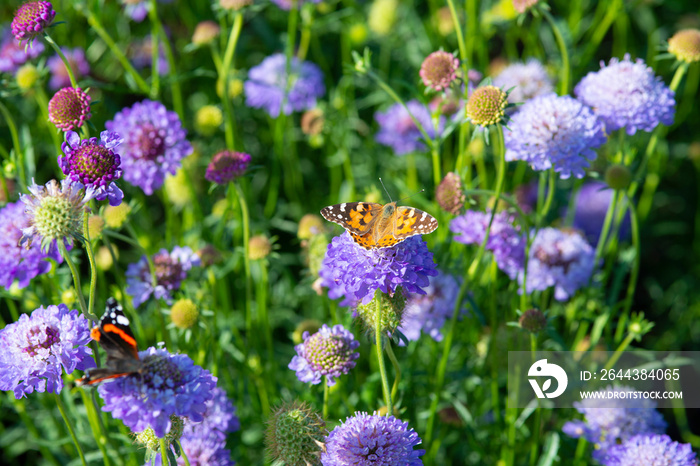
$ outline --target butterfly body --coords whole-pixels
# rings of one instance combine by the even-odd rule
[[[384,204],[360,202],[338,204],[321,209],[321,214],[327,220],[339,224],[345,228],[357,244],[368,250],[392,247],[410,237],[419,234],[427,234],[435,230],[438,225],[437,220],[427,213],[411,207],[403,206],[397,206],[395,202]]]
[[[138,346],[129,326],[129,320],[124,314],[122,308],[114,298],[108,298],[106,310],[96,327],[91,330],[91,337],[98,342],[107,354],[104,367],[86,369],[84,377],[76,381],[76,385],[94,385],[106,380],[122,377],[138,373],[142,369],[143,363],[138,356]]]

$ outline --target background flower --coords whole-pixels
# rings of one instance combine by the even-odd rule
[[[297,353],[288,366],[290,370],[295,370],[300,381],[318,385],[324,375],[328,386],[333,386],[336,378],[348,373],[356,365],[355,360],[359,358],[359,353],[354,351],[361,345],[354,338],[353,334],[340,325],[336,325],[331,328],[324,324],[318,331],[310,336],[308,331],[303,333],[304,342],[294,347]]]
[[[375,112],[375,119],[379,125],[379,130],[375,137],[376,141],[381,144],[392,148],[396,155],[404,155],[411,152],[427,150],[425,144],[421,141],[423,137],[408,111],[412,114],[431,138],[443,132],[445,117],[439,116],[437,131],[433,124],[430,113],[427,107],[416,100],[412,100],[405,103],[408,110],[402,105],[398,103],[394,104],[385,111]]]
[[[19,67],[28,61],[36,58],[43,53],[45,47],[43,43],[39,41],[34,41],[26,47],[23,43],[21,46],[9,30],[5,30],[2,35],[2,39],[0,42],[0,72],[6,72],[11,73],[17,71]]]
[[[514,63],[509,65],[500,71],[498,75],[493,79],[493,85],[506,91],[510,90],[508,97],[509,103],[523,103],[535,97],[548,94],[554,92],[554,87],[552,81],[543,65],[537,59],[530,59],[525,63]]]
[[[50,88],[56,90],[64,87],[68,87],[72,86],[65,64],[58,55],[54,55],[47,60],[47,66],[50,70],[51,76],[49,83]],[[77,82],[90,73],[90,67],[82,48],[78,47],[72,49],[66,48],[61,48],[69,64]]]
[[[697,466],[697,458],[690,444],[680,444],[671,440],[668,435],[657,435],[645,434],[634,436],[621,444],[610,447],[601,462],[605,466],[626,466],[649,465],[690,466]]]

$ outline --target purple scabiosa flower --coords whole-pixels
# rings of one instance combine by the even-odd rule
[[[393,294],[397,287],[401,286],[410,293],[426,294],[422,288],[429,286],[429,276],[434,276],[438,274],[432,255],[423,239],[417,236],[411,237],[390,248],[367,250],[355,243],[348,232],[344,232],[341,236],[334,237],[329,245],[319,273],[323,286],[330,288],[328,294],[331,300],[345,296],[340,305],[347,306],[361,301],[364,305],[371,301],[377,289],[387,294]]]
[[[524,265],[526,237],[515,224],[513,215],[501,210],[494,216],[486,248],[493,252],[495,261],[500,269],[513,279],[522,271]],[[484,212],[469,210],[464,214],[453,219],[450,224],[450,229],[455,235],[454,240],[461,243],[479,245],[483,242],[491,217],[491,212]]]
[[[427,295],[419,295],[413,294],[408,298],[399,329],[410,342],[418,340],[422,332],[428,335],[436,341],[442,341],[443,337],[441,330],[447,320],[451,318],[459,291],[460,286],[455,276],[443,273],[430,278],[430,284],[425,290]],[[462,309],[462,313],[466,310]]]
[[[19,288],[25,288],[35,276],[48,272],[51,268],[51,262],[44,259],[50,258],[60,263],[62,259],[55,244],[50,245],[46,253],[42,252],[39,242],[32,245],[27,249],[19,245],[23,230],[29,226],[29,218],[25,213],[25,205],[21,202],[10,203],[0,209],[0,286],[9,289],[16,279]]]
[[[598,181],[592,181],[583,185],[578,192],[576,200],[573,227],[583,232],[591,245],[597,245],[608,209],[613,199],[614,191],[608,187],[605,183]],[[631,227],[629,213],[627,213],[621,224],[618,236],[621,239],[625,239],[630,235]]]
[[[380,127],[379,131],[376,135],[376,141],[381,144],[392,148],[396,155],[404,155],[412,152],[425,150],[427,146],[420,140],[424,137],[416,125],[410,114],[420,123],[430,138],[434,138],[438,134],[442,133],[445,121],[444,117],[440,116],[437,129],[434,126],[429,109],[417,100],[412,100],[406,103],[408,110],[402,105],[398,103],[394,104],[385,111],[375,113],[375,119]]]
[[[87,204],[94,196],[94,188],[88,187],[84,189],[83,185],[67,178],[62,180],[60,185],[53,179],[44,186],[39,186],[33,183],[28,189],[32,195],[20,194],[20,199],[25,205],[25,211],[29,219],[28,226],[22,229],[22,237],[19,244],[29,249],[35,238],[39,238],[41,242],[41,249],[46,252],[55,241],[64,241],[71,245],[74,238],[81,241],[83,232],[83,219]]]
[[[243,175],[248,167],[251,157],[249,154],[227,150],[224,150],[214,155],[207,168],[205,177],[208,181],[220,184],[225,184]]]
[[[71,86],[70,78],[64,63],[58,55],[54,55],[48,59],[47,66],[50,71],[51,75],[49,82],[49,88],[56,90],[62,88]],[[86,59],[85,54],[82,48],[77,47],[72,49],[64,48],[61,49],[67,59],[76,80],[77,81],[90,73],[90,67]]]
[[[555,90],[552,81],[543,65],[537,59],[531,59],[524,63],[515,63],[506,67],[494,78],[493,82],[494,86],[506,90],[513,88],[508,95],[508,101],[511,103],[518,103],[525,102],[535,97],[551,93]]]
[[[225,440],[227,433],[240,430],[240,421],[236,414],[236,409],[223,389],[217,387],[212,391],[213,395],[210,400],[206,402],[206,409],[202,423],[196,424],[190,424],[185,426],[184,437],[195,437],[201,432],[206,432],[206,436],[213,436],[221,440]]]
[[[621,61],[613,57],[607,66],[601,61],[601,71],[588,73],[575,87],[574,92],[578,100],[592,108],[604,123],[608,133],[625,127],[628,135],[633,135],[639,130],[650,132],[660,123],[667,125],[673,124],[675,112],[674,94],[641,58],[632,63],[627,53]]]
[[[0,390],[13,390],[15,398],[19,399],[35,391],[59,394],[63,387],[62,370],[69,374],[76,370],[83,370],[95,366],[91,350],[87,345],[90,341],[90,325],[87,319],[76,310],[69,310],[65,304],[41,307],[33,311],[31,315],[22,314],[18,321],[10,324],[0,331],[0,345],[3,349],[0,353]]]
[[[534,170],[546,170],[553,167],[563,180],[573,175],[578,178],[582,178],[590,160],[597,158],[594,149],[607,142],[603,124],[590,109],[571,97],[549,94],[528,100],[512,118],[509,126],[504,132],[506,151],[505,157],[507,161],[522,160],[528,162]]]
[[[232,466],[236,464],[231,458],[231,452],[226,448],[225,441],[219,440],[208,436],[202,431],[202,435],[190,436],[184,436],[180,439],[180,443],[188,460],[186,464],[183,456],[178,456],[175,463],[179,466],[184,466],[188,464],[191,466]],[[162,460],[159,452],[144,466],[162,466]]]
[[[574,403],[574,407],[585,417],[585,421],[578,420],[567,422],[563,428],[563,432],[573,438],[583,437],[596,446],[593,456],[597,461],[604,458],[608,450],[615,445],[623,443],[638,434],[663,434],[667,426],[662,416],[656,409],[656,402],[646,399],[616,398],[591,398]],[[631,387],[608,387],[601,391],[608,392],[635,392]]]
[[[207,371],[198,366],[186,354],[171,354],[167,350],[151,347],[139,353],[139,357],[143,363],[143,367],[138,376],[121,377],[100,385],[98,391],[105,404],[102,410],[111,413],[114,418],[121,419],[133,432],[140,432],[147,428],[151,427],[157,437],[162,437],[171,429],[170,415],[185,417],[193,422],[201,422],[207,409],[206,402],[213,398],[217,379]]]
[[[300,381],[315,384],[321,383],[322,377],[325,376],[327,385],[332,387],[336,382],[335,378],[347,373],[356,365],[355,360],[359,358],[359,353],[355,351],[360,345],[354,338],[353,334],[341,325],[336,325],[331,328],[324,324],[318,331],[310,336],[308,331],[303,334],[303,343],[294,347],[297,353],[288,366],[289,369],[296,371]]]
[[[146,195],[152,195],[155,190],[161,187],[167,174],[174,175],[181,164],[181,160],[192,152],[192,145],[185,139],[186,133],[177,114],[168,110],[161,102],[145,100],[123,109],[115,115],[113,120],[105,122],[107,130],[115,132],[124,138],[120,151],[122,165],[125,180],[133,185],[140,187]]]
[[[20,45],[8,29],[3,33],[0,45],[0,72],[4,72],[11,73],[17,71],[21,65],[32,59],[37,58],[45,49],[43,42],[33,42],[25,47],[25,44]]]
[[[460,62],[453,54],[442,51],[436,51],[427,56],[423,62],[420,69],[419,74],[425,86],[437,91],[441,91],[448,88],[453,81],[457,78],[457,72],[459,68]]]
[[[526,287],[528,293],[537,290],[544,290],[552,286],[555,287],[554,298],[560,301],[564,301],[570,298],[578,289],[587,284],[595,267],[595,252],[591,245],[586,241],[582,234],[574,230],[562,230],[554,228],[543,228],[537,232],[530,248],[527,270],[527,280]],[[518,277],[522,283],[522,274]]]
[[[124,13],[136,22],[141,22],[145,19],[148,14],[149,8],[149,0],[119,0],[124,6]],[[173,0],[158,0],[158,3],[171,3]]]
[[[201,258],[188,247],[181,247],[177,246],[170,252],[163,248],[153,256],[156,281],[154,286],[146,255],[137,262],[129,265],[126,272],[127,282],[126,292],[133,297],[133,307],[136,308],[149,299],[152,294],[155,299],[163,299],[170,303],[173,291],[178,290],[182,282],[187,276],[187,272],[194,266],[199,266]]]
[[[80,128],[91,116],[90,102],[91,98],[86,92],[79,88],[66,87],[56,92],[49,102],[48,109],[49,121],[57,127],[65,132]]]
[[[133,66],[139,70],[152,67],[152,52],[153,44],[152,37],[149,35],[140,40],[133,41],[128,47],[127,54],[131,59]],[[160,76],[166,75],[169,71],[169,65],[165,53],[164,45],[159,41],[159,43],[157,71]]]
[[[325,87],[323,81],[323,74],[319,67],[309,61],[301,61],[295,57],[291,58],[290,66],[291,80],[289,84],[286,74],[286,56],[280,52],[267,57],[257,66],[250,69],[247,80],[244,85],[247,106],[264,109],[271,117],[277,117],[282,110],[287,116],[295,111],[304,111],[315,107],[317,100],[325,94]],[[290,88],[285,98],[286,87]]]
[[[414,450],[414,447],[421,443],[421,439],[413,429],[408,427],[408,423],[391,416],[382,416],[376,413],[372,415],[362,412],[358,412],[333,430],[326,439],[326,450],[321,456],[321,463],[325,466],[343,466],[352,464],[357,466],[386,465],[418,466],[423,464],[420,456],[424,455],[426,450]]]
[[[25,3],[19,7],[14,16],[11,26],[11,31],[15,38],[20,42],[24,40],[32,41],[36,36],[41,35],[44,31],[52,22],[56,14],[50,2],[46,1],[34,1]]]
[[[123,197],[123,192],[119,189],[114,181],[121,177],[122,171],[120,167],[121,159],[116,150],[123,140],[118,133],[106,131],[101,132],[99,141],[96,137],[81,140],[78,134],[69,130],[66,134],[66,140],[62,145],[62,150],[65,155],[58,157],[58,163],[64,174],[72,180],[94,188],[94,197],[99,201],[108,199],[111,206],[117,206],[121,204]]]
[[[282,10],[290,10],[294,4],[297,4],[297,8],[301,8],[304,3],[308,3],[315,4],[319,3],[323,0],[270,0],[274,3]]]
[[[608,449],[607,454],[600,462],[605,466],[637,466],[641,465],[680,466],[698,466],[697,458],[690,444],[682,444],[675,442],[667,435],[642,434],[633,437],[619,445],[614,445]]]

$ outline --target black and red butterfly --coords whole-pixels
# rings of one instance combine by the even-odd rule
[[[107,355],[104,367],[86,369],[84,377],[76,381],[77,386],[88,385],[94,385],[106,380],[122,377],[137,373],[143,368],[143,362],[139,359],[137,343],[129,326],[129,319],[124,315],[122,306],[111,296],[107,301],[105,312],[97,326],[91,330],[91,337],[100,344]]]

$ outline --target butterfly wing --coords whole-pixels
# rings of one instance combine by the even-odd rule
[[[375,203],[359,202],[353,202],[351,203],[342,203],[326,207],[321,210],[321,215],[327,220],[338,224],[344,227],[353,237],[358,244],[362,244],[355,237],[361,237],[370,232],[373,225],[380,216],[383,205]]]
[[[436,219],[428,213],[412,207],[400,206],[397,209],[393,226],[393,235],[397,242],[402,241],[411,236],[431,233],[438,227],[438,223]]]
[[[139,359],[137,343],[129,326],[129,319],[124,315],[122,306],[113,298],[109,298],[107,302],[106,310],[97,327],[90,333],[94,340],[98,341],[107,354],[107,365],[116,360]]]

